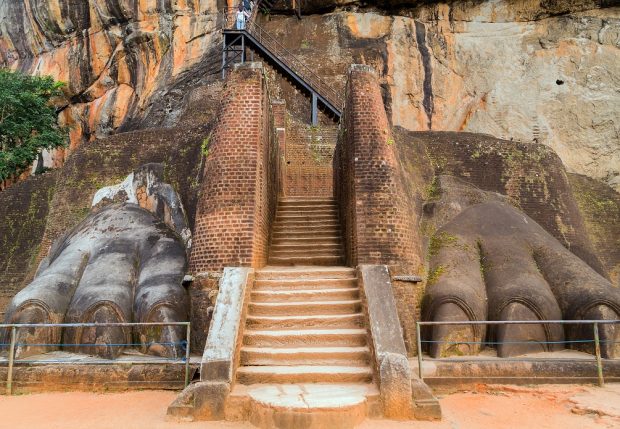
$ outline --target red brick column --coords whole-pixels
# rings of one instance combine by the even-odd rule
[[[392,274],[417,274],[422,267],[422,260],[416,246],[414,218],[403,183],[395,145],[376,74],[371,67],[359,65],[352,65],[348,79],[346,105],[334,161],[335,173],[335,193],[340,206],[348,263],[353,266],[364,264],[375,264],[388,265]],[[415,336],[414,318],[415,308],[415,290],[409,285],[398,282],[393,285],[407,346],[411,350]]]
[[[277,150],[272,131],[273,123],[262,65],[258,63],[247,63],[237,67],[229,75],[224,92],[216,126],[210,138],[204,172],[200,199],[197,210],[190,269],[195,274],[210,271],[222,271],[225,266],[262,267],[266,262],[268,255],[269,228],[274,215],[277,196]]]

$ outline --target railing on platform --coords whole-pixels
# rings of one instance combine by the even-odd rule
[[[59,349],[67,347],[73,348],[85,347],[92,348],[99,344],[66,344],[62,343],[50,344],[17,343],[18,330],[28,328],[88,328],[111,327],[146,328],[151,327],[182,326],[186,328],[186,338],[176,343],[164,343],[158,342],[146,343],[131,343],[105,344],[106,347],[118,347],[127,348],[148,346],[152,344],[159,344],[171,346],[179,346],[185,353],[181,358],[157,358],[140,360],[140,364],[185,364],[185,370],[184,383],[185,387],[189,384],[190,368],[190,350],[191,326],[190,322],[153,322],[151,323],[71,323],[57,324],[53,323],[35,324],[0,324],[0,330],[10,330],[8,333],[9,343],[0,343],[0,348],[5,349],[8,345],[8,356],[7,363],[8,367],[6,383],[6,394],[11,396],[13,388],[13,370],[15,365],[43,365],[48,364],[71,365],[111,365],[118,364],[119,360],[111,359],[92,359],[85,362],[77,362],[72,359],[39,359],[35,360],[31,358],[15,359],[15,349],[20,346],[52,347]]]
[[[485,346],[497,345],[501,342],[491,341],[455,341],[423,340],[421,334],[421,326],[428,326],[453,325],[466,325],[470,326],[483,325],[549,325],[553,324],[566,325],[592,325],[593,338],[589,338],[564,340],[559,343],[564,344],[593,344],[595,353],[591,359],[596,361],[598,384],[604,386],[604,379],[601,352],[601,344],[611,342],[608,340],[601,340],[599,336],[599,326],[607,324],[620,324],[620,320],[529,320],[527,321],[445,321],[435,322],[431,321],[421,322],[416,322],[417,345],[418,355],[418,374],[420,379],[423,379],[423,344],[437,343],[448,344],[471,344]],[[535,344],[558,345],[557,341],[510,341],[509,344]],[[496,358],[492,361],[514,361],[523,362],[532,361],[532,359],[523,357],[514,357],[510,358]],[[446,361],[450,358],[439,358],[435,359],[427,358],[427,360],[436,361]],[[476,362],[480,362],[484,360],[476,356]],[[464,358],[460,357],[458,361],[462,362]],[[552,361],[553,358],[542,359]],[[538,357],[535,361],[541,361]],[[610,341],[614,344],[618,342]]]
[[[302,61],[286,48],[274,37],[256,23],[256,18],[260,7],[260,3],[255,6],[249,19],[245,22],[245,29],[237,31],[245,31],[273,55],[279,59],[330,103],[334,108],[341,109],[344,105],[344,101],[340,94],[335,90],[317,74]],[[237,30],[236,25],[236,17],[237,8],[227,8],[222,11],[222,20],[223,30]]]

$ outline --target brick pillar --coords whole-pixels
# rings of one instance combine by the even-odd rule
[[[334,165],[336,169],[335,180],[336,196],[341,205],[341,212],[348,263],[353,266],[364,264],[384,264],[389,266],[392,275],[418,273],[422,265],[413,215],[403,183],[390,124],[385,109],[377,76],[371,67],[360,65],[352,65],[348,78],[346,105]],[[410,351],[415,345],[415,289],[411,284],[396,282],[393,286],[406,343]]]
[[[260,267],[266,263],[268,247],[269,227],[275,211],[277,187],[271,174],[274,167],[272,157],[277,151],[272,144],[272,124],[262,63],[246,63],[235,68],[228,78],[215,128],[211,136],[203,176],[201,195],[198,205],[190,264],[190,270],[195,274],[211,271],[221,272],[225,266]]]
[[[285,192],[286,186],[285,181],[286,173],[286,143],[287,131],[286,127],[287,119],[286,101],[281,99],[272,101],[272,111],[276,136],[279,149],[279,164],[278,179],[280,195],[285,196]]]

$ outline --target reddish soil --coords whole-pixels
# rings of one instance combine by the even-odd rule
[[[509,386],[480,386],[477,390],[450,394],[440,397],[445,420],[438,422],[407,422],[367,421],[359,429],[475,429],[482,428],[505,429],[525,428],[548,429],[585,429],[620,428],[620,385],[609,385],[605,390],[587,386],[550,386],[529,388]],[[211,422],[181,423],[166,421],[166,409],[175,397],[175,392],[155,391],[99,394],[81,392],[22,395],[10,397],[0,397],[0,427],[14,429],[187,429],[197,428],[230,429],[248,429],[253,427],[248,424]]]

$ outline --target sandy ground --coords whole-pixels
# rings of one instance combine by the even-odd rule
[[[556,429],[620,428],[620,384],[610,384],[603,388],[570,385],[566,386],[522,387],[481,385],[474,391],[462,392],[440,396],[444,417],[441,422],[397,422],[368,420],[359,429],[476,429],[480,428],[507,429],[525,428]],[[22,395],[10,397],[0,397],[0,428],[21,429],[191,429],[196,428],[211,429],[249,429],[254,427],[248,424],[210,422],[180,423],[165,421],[166,408],[175,397],[175,392],[155,391],[99,394],[81,392]]]

